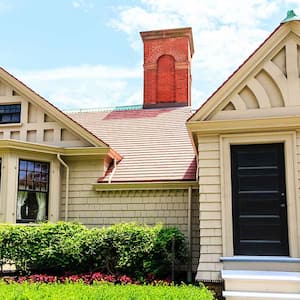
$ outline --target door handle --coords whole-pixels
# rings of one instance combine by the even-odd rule
[[[285,208],[286,207],[285,203],[281,203],[280,206],[281,208]]]

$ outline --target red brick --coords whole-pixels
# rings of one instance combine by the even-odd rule
[[[190,63],[194,51],[193,44],[192,33],[191,28],[182,28],[180,29],[162,30],[143,32],[141,34],[144,44],[144,107],[167,106],[191,106],[191,76]]]

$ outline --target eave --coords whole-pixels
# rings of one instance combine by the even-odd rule
[[[51,103],[27,86],[4,69],[0,67],[0,75],[1,79],[9,85],[13,87],[18,93],[45,111],[54,119],[59,122],[63,124],[70,130],[74,133],[79,135],[94,146],[99,147],[109,147],[109,145],[96,136],[81,125],[72,119]]]
[[[300,116],[291,116],[289,117],[275,117],[263,118],[235,120],[209,121],[191,121],[187,123],[187,127],[192,133],[195,139],[195,134],[199,135],[218,134],[232,133],[251,132],[274,131],[291,130],[300,129]]]
[[[108,147],[88,147],[66,148],[41,144],[31,143],[15,140],[0,140],[0,151],[15,150],[27,151],[32,152],[36,152],[55,155],[60,154],[61,156],[78,158],[81,157],[88,157],[103,158],[107,157],[114,158],[120,161],[121,156],[115,151]]]
[[[159,182],[132,182],[110,183],[101,183],[93,184],[93,189],[96,191],[113,191],[142,190],[183,190],[187,189],[191,186],[194,190],[199,188],[199,182],[195,181],[161,181]]]

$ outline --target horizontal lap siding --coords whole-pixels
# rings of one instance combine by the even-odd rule
[[[97,192],[93,190],[92,186],[101,175],[101,162],[81,162],[70,162],[70,179],[69,202],[69,221],[78,221],[90,227],[100,227],[122,222],[138,222],[153,225],[159,223],[169,226],[178,226],[187,236],[187,222],[188,194],[187,190],[122,191],[109,191]],[[193,191],[192,198],[192,252],[193,256],[192,260],[193,266],[193,270],[196,271],[199,259],[199,198],[198,191]],[[63,200],[61,206],[61,218],[64,219],[64,215],[65,207],[64,203],[65,189],[65,184],[63,181]]]
[[[212,136],[208,137],[200,137],[198,147],[199,155],[199,181],[200,185],[199,196],[199,201],[200,205],[199,209],[200,227],[200,256],[196,280],[216,280],[220,279],[220,272],[221,268],[220,257],[222,256],[221,211],[221,192],[220,169],[220,153],[219,136]]]

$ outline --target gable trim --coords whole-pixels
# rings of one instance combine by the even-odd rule
[[[80,124],[75,121],[47,100],[34,91],[22,82],[0,66],[0,76],[3,81],[12,86],[17,92],[25,97],[28,101],[32,102],[50,115],[66,126],[68,129],[77,134],[91,144],[95,146],[106,147],[110,146],[85,128]]]
[[[249,132],[272,131],[280,130],[280,132],[283,128],[286,130],[294,130],[299,129],[300,121],[300,116],[291,116],[289,117],[273,117],[267,118],[245,119],[224,120],[212,121],[194,121],[187,124],[188,129],[193,133],[201,132],[202,135],[218,133],[232,133]]]
[[[288,22],[290,23],[281,24],[275,29],[255,51],[235,70],[217,90],[213,93],[187,121],[188,122],[200,120],[205,120],[216,107],[220,104],[221,100],[225,99],[228,94],[236,87],[238,83],[245,79],[245,78],[257,65],[256,63],[260,57],[264,57],[281,42],[284,37],[288,35],[288,33],[293,32],[297,27],[299,31],[299,27],[300,21]]]

